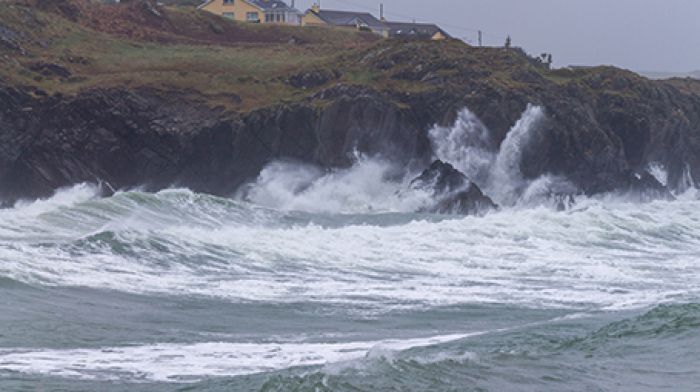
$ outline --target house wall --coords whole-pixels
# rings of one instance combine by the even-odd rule
[[[320,18],[315,14],[312,12],[307,12],[302,18],[302,23],[301,21],[302,26],[327,26],[327,23]]]
[[[263,17],[262,23],[279,24],[285,24],[299,26],[301,22],[299,14],[295,12],[283,11],[267,11]],[[282,18],[278,21],[278,16]]]
[[[447,38],[442,32],[438,32],[430,38],[432,39],[430,40],[437,41],[441,41],[446,39]]]
[[[224,0],[216,0],[201,8],[205,10],[224,17],[226,13],[234,13],[234,20],[243,22],[247,21],[247,12],[256,12],[261,23],[265,23],[264,13],[258,8],[249,4],[244,0],[234,0],[234,4],[224,4]]]

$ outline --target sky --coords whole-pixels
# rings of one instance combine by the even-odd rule
[[[523,47],[529,54],[552,53],[555,66],[580,65],[613,65],[641,72],[686,72],[700,70],[700,0],[321,0],[321,8],[362,11],[370,11],[379,17],[379,3],[384,3],[386,17],[390,20],[428,22],[437,23],[452,35],[473,44],[477,43],[478,30],[483,30],[484,45],[502,45],[509,34],[512,38],[513,45]],[[308,9],[314,0],[296,0],[296,7],[301,10]]]

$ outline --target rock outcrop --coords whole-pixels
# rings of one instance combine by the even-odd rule
[[[479,189],[477,185],[470,182],[465,175],[448,163],[436,160],[419,176],[410,182],[410,187],[431,192],[436,203],[423,211],[432,213],[447,214],[479,215],[498,208],[496,204]]]
[[[275,159],[292,159],[329,168],[350,166],[357,153],[383,158],[415,169],[427,167],[434,158],[428,131],[435,125],[450,126],[462,108],[470,108],[490,131],[488,145],[498,147],[529,104],[543,107],[546,117],[528,147],[520,151],[516,169],[524,182],[548,175],[564,178],[582,193],[590,195],[612,191],[645,192],[652,197],[667,197],[667,189],[646,173],[651,165],[665,169],[669,190],[700,184],[700,87],[675,81],[652,81],[627,71],[606,67],[579,70],[543,68],[519,50],[473,48],[457,41],[431,42],[386,40],[375,44],[377,36],[351,35],[340,50],[328,40],[342,38],[342,31],[318,35],[315,30],[250,29],[206,13],[192,14],[156,8],[161,17],[144,8],[153,2],[140,0],[110,8],[83,0],[25,0],[35,8],[0,5],[6,16],[0,19],[0,97],[0,201],[48,196],[57,188],[87,181],[104,183],[115,189],[138,187],[153,190],[179,185],[203,192],[229,196],[244,182],[254,179],[265,165]],[[125,40],[132,40],[135,47],[168,43],[166,56],[152,59],[154,73],[167,72],[168,82],[152,82],[139,67],[119,69],[119,84],[104,76],[100,59],[90,57],[89,46],[69,50],[54,44],[53,32],[69,23],[77,24],[75,31],[99,31],[102,37],[117,37],[112,44],[121,49]],[[195,57],[214,47],[243,62],[273,44],[286,48],[292,35],[305,40],[301,54],[323,49],[329,53],[316,63],[288,66],[278,58],[268,64],[267,80],[254,69],[252,75],[221,75],[220,64],[200,72],[199,65],[180,72],[167,60],[193,51],[169,44],[205,44]],[[465,205],[484,196],[473,185],[445,206]],[[216,92],[198,90],[192,80],[228,83],[225,89],[211,83]],[[238,45],[246,48],[246,57],[237,58]],[[213,32],[209,23],[221,24],[221,32]],[[244,100],[245,106],[221,104]],[[440,171],[448,179],[450,171],[443,165]],[[151,53],[138,49],[138,59]],[[105,80],[110,88],[96,88]]]
[[[197,191],[221,195],[231,195],[239,185],[255,177],[266,164],[275,159],[286,158],[315,163],[325,167],[339,167],[352,165],[355,150],[374,155],[381,154],[403,162],[430,155],[429,144],[425,135],[426,122],[384,100],[373,92],[340,93],[335,101],[323,108],[313,108],[307,105],[282,105],[242,114],[225,112],[150,91],[92,90],[74,97],[46,96],[44,92],[5,88],[0,90],[0,199],[34,198],[48,196],[57,188],[81,182],[104,182],[116,189],[135,187],[156,190],[171,186],[185,186]]]

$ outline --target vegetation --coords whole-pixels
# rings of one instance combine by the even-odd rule
[[[373,34],[338,29],[259,25],[239,23],[191,8],[159,6],[150,0],[133,0],[116,5],[86,0],[18,0],[0,2],[0,83],[33,88],[43,94],[74,94],[86,89],[121,87],[184,92],[195,100],[232,110],[245,111],[279,102],[288,102],[308,98],[332,82],[369,87],[395,95],[442,90],[447,88],[462,89],[476,81],[487,83],[494,88],[523,89],[542,83],[584,83],[594,70],[549,70],[542,62],[527,56],[519,49],[475,48],[458,41],[433,42],[384,40]]]
[[[189,91],[205,100],[223,104],[234,109],[247,109],[275,101],[294,98],[303,92],[285,82],[288,75],[330,64],[341,52],[369,46],[378,39],[371,35],[325,29],[303,29],[281,26],[272,27],[237,23],[200,11],[176,8],[159,8],[165,22],[142,7],[146,2],[115,5],[90,4],[86,2],[69,2],[78,10],[45,9],[36,4],[1,2],[0,10],[0,79],[15,85],[33,86],[48,93],[72,94],[84,89],[100,87],[143,87],[165,90],[175,89]]]

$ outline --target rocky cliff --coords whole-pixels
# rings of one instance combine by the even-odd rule
[[[649,80],[632,73],[612,68],[550,70],[516,50],[473,48],[460,42],[376,41],[362,37],[309,63],[251,66],[255,72],[239,68],[247,58],[226,58],[237,73],[228,77],[229,69],[212,69],[206,78],[225,76],[227,85],[186,84],[202,78],[202,64],[192,69],[180,56],[198,47],[146,41],[138,44],[111,31],[98,33],[122,45],[146,45],[149,53],[167,50],[165,61],[179,58],[183,65],[169,64],[167,81],[153,81],[164,73],[162,64],[143,81],[144,67],[108,74],[89,50],[57,38],[42,42],[41,32],[50,33],[54,25],[76,30],[75,34],[96,29],[81,23],[73,8],[69,17],[26,5],[13,5],[14,19],[1,19],[3,70],[0,74],[0,200],[49,196],[57,188],[85,181],[105,183],[107,188],[144,187],[151,190],[182,185],[202,192],[226,195],[257,175],[268,162],[282,157],[330,167],[350,166],[356,153],[381,156],[404,165],[427,166],[434,156],[428,132],[435,125],[450,126],[464,107],[472,111],[490,131],[488,144],[496,150],[528,105],[542,106],[546,117],[523,150],[518,164],[524,178],[536,178],[544,174],[563,175],[582,192],[589,194],[642,187],[651,180],[645,174],[653,164],[668,171],[668,185],[676,189],[689,181],[700,182],[700,95],[675,83]],[[318,51],[327,46],[312,44],[313,35],[302,36],[297,32],[277,31],[276,35],[293,34],[296,40],[281,44],[290,51]],[[213,56],[241,56],[241,52],[258,49],[227,42],[233,49],[219,49]],[[21,19],[33,18],[37,29],[30,32],[20,30]],[[204,61],[205,66],[219,60],[214,57]]]

